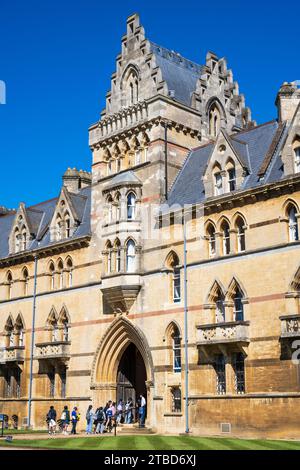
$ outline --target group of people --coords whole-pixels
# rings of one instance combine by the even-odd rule
[[[109,400],[104,407],[93,408],[93,405],[89,405],[86,414],[86,434],[101,434],[105,432],[111,432],[114,426],[122,424],[131,424],[138,421],[140,427],[145,427],[146,411],[146,398],[141,394],[138,399],[136,405],[130,397],[125,403],[122,398],[117,403]],[[57,413],[54,406],[50,406],[46,419],[49,434],[52,435],[56,433],[58,425],[60,431],[64,434],[69,434],[69,427],[71,424],[71,429],[70,434],[77,434],[77,423],[82,419],[78,409],[75,405],[71,413],[67,406],[64,406],[60,419],[57,418]]]

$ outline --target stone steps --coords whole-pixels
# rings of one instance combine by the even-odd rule
[[[155,434],[155,432],[150,428],[145,427],[143,428],[139,428],[138,425],[134,424],[126,424],[118,426],[117,431],[117,432],[121,434],[136,435],[142,435]]]

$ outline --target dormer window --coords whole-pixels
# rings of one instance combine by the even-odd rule
[[[295,169],[295,173],[299,173],[300,171],[300,147],[297,147],[294,151],[294,159]]]
[[[218,172],[214,174],[215,182],[214,187],[215,185],[215,196],[223,194],[223,184],[221,172]]]

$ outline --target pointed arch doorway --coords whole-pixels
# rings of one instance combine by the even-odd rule
[[[93,400],[97,405],[105,403],[110,399],[115,400],[131,398],[135,401],[140,394],[144,394],[147,401],[147,414],[150,425],[153,418],[154,369],[151,351],[146,337],[142,330],[126,318],[121,316],[115,319],[107,329],[99,344],[95,354],[91,374],[91,389],[94,391],[93,396]]]
[[[125,403],[130,397],[135,404],[140,394],[147,396],[147,389],[146,385],[147,377],[144,361],[140,352],[136,346],[131,342],[124,352],[119,363],[117,374],[117,400],[122,399]]]

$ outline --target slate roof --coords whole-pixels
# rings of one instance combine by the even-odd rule
[[[58,197],[48,201],[26,208],[26,213],[30,223],[32,231],[34,232],[36,237],[32,242],[28,251],[49,246],[56,242],[50,242],[49,224],[51,223],[58,199]],[[91,187],[86,187],[76,194],[69,193],[70,198],[78,216],[79,216],[81,222],[73,235],[67,240],[77,239],[90,234],[91,230],[90,225],[91,191]],[[9,256],[9,239],[12,227],[15,220],[16,212],[12,212],[6,215],[0,216],[0,259],[5,258]]]
[[[186,105],[191,106],[191,98],[196,89],[197,82],[203,71],[203,66],[186,59],[179,54],[162,47],[150,41],[151,51],[155,56],[156,62],[162,73],[163,80],[165,80],[168,86],[169,91],[173,90],[174,94],[174,99]]]
[[[238,190],[245,190],[280,180],[284,175],[280,156],[279,147],[274,154],[269,167],[265,174],[263,179],[260,178],[259,171],[264,161],[276,134],[278,127],[278,121],[272,121],[246,131],[242,131],[236,134],[230,136],[230,140],[235,150],[243,161],[247,164],[249,175],[245,177],[242,187]],[[210,143],[197,148],[193,150],[189,153],[170,190],[168,201],[169,206],[176,204],[183,205],[204,202],[205,196],[203,178],[210,157],[213,151],[215,143]]]

